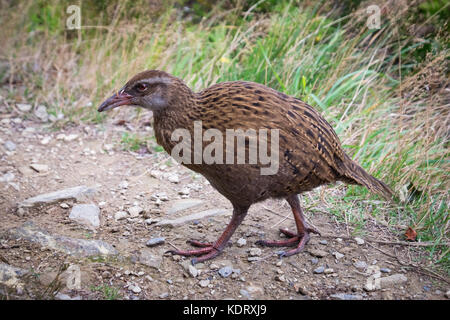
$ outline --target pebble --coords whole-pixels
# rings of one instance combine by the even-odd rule
[[[390,273],[391,271],[391,269],[387,268],[380,268],[380,271],[383,273]]]
[[[335,300],[361,300],[364,298],[360,295],[349,294],[343,293],[337,293],[339,294],[334,294],[330,295],[330,299],[331,298]]]
[[[165,242],[165,238],[163,237],[159,237],[150,239],[146,242],[146,246],[151,247],[166,243]]]
[[[40,164],[31,164],[30,167],[37,172],[47,172],[49,169],[48,165]]]
[[[4,143],[4,147],[5,147],[7,151],[12,151],[16,150],[16,144],[13,142],[9,140]]]
[[[140,250],[139,262],[155,269],[159,269],[161,265],[163,260],[162,255],[161,253],[157,253],[153,251],[152,250],[152,249],[145,248]]]
[[[172,183],[179,183],[180,181],[179,176],[177,174],[173,174],[168,177],[168,181]]]
[[[29,104],[24,104],[18,103],[20,104],[16,104],[17,108],[22,112],[28,112],[31,110],[32,106]]]
[[[249,255],[254,257],[255,256],[260,256],[262,254],[262,250],[259,248],[251,248],[249,251]]]
[[[46,107],[43,105],[39,105],[35,110],[34,112],[35,116],[41,120],[43,122],[47,122],[48,120],[48,115]]]
[[[60,204],[60,207],[64,209],[68,209],[69,207],[69,205],[68,204],[63,202],[63,203]]]
[[[242,247],[246,245],[247,242],[246,239],[242,238],[239,238],[237,241],[237,245],[238,247]]]
[[[218,271],[221,276],[225,278],[230,276],[231,275],[233,270],[232,271],[232,267],[228,266],[224,266],[226,267],[223,267]]]
[[[181,264],[181,265],[186,272],[192,277],[194,278],[198,276],[199,273],[197,268],[192,265],[190,260],[184,260]]]
[[[142,213],[144,211],[143,208],[142,208],[138,206],[134,206],[132,207],[127,210],[131,217],[138,217],[140,213]]]
[[[334,269],[330,268],[326,268],[324,271],[325,274],[329,274],[334,273]]]
[[[299,283],[295,283],[293,287],[294,287],[295,292],[299,293],[306,296],[309,295],[310,295],[310,293],[304,286]]]
[[[356,269],[361,270],[363,271],[367,269],[367,263],[363,261],[357,261],[353,264]]]
[[[319,260],[317,258],[313,258],[309,261],[314,265],[316,265],[317,264]]]
[[[344,254],[340,253],[336,251],[334,253],[333,251],[333,256],[334,254],[335,258],[339,260],[340,259],[344,257]]]
[[[100,209],[96,205],[92,204],[80,204],[72,207],[69,217],[69,219],[73,220],[91,229],[97,229],[100,225]]]
[[[308,250],[309,253],[314,256],[317,257],[321,258],[327,256],[328,254],[327,252],[319,249],[317,249],[312,248]]]
[[[49,136],[47,136],[43,138],[40,142],[42,145],[46,145],[50,142],[52,138]]]
[[[365,242],[362,238],[356,237],[354,239],[358,245],[363,245]]]
[[[187,189],[186,187],[182,189],[178,192],[180,195],[189,195],[190,191],[188,187]]]
[[[199,283],[200,287],[206,288],[204,287],[206,287],[210,284],[210,280],[206,279],[205,280],[201,280]]]
[[[380,285],[381,289],[383,289],[397,286],[398,285],[407,282],[408,280],[406,276],[402,274],[396,274],[389,276],[380,278]]]
[[[114,219],[117,221],[121,220],[127,217],[128,215],[128,213],[124,211],[118,211],[120,212],[116,212],[114,216]]]
[[[328,244],[327,240],[323,240],[325,239],[321,240],[318,242],[322,245],[327,245]]]
[[[128,287],[130,291],[131,290],[133,293],[138,294],[143,290],[137,285],[132,285]]]
[[[445,293],[445,297],[448,299],[450,299],[450,290],[449,290]]]
[[[318,274],[320,274],[324,272],[325,268],[322,266],[319,267],[313,270],[313,273]]]
[[[160,296],[159,294],[159,298],[163,299],[168,297],[169,295],[169,293],[168,292],[164,292],[166,293],[162,293]]]

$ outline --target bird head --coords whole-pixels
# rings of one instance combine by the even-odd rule
[[[131,79],[116,93],[107,99],[99,106],[98,111],[100,112],[112,109],[124,105],[134,105],[154,111],[162,110],[164,108],[168,105],[174,92],[174,87],[178,79],[165,72],[157,70],[147,70],[136,75]]]

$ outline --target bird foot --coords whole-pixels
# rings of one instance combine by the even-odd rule
[[[220,254],[221,250],[217,249],[214,244],[208,243],[204,243],[194,240],[189,240],[186,242],[196,247],[200,247],[200,249],[192,250],[170,250],[165,252],[173,255],[190,256],[199,256],[191,260],[192,265],[211,259],[215,257]]]
[[[285,257],[293,255],[303,250],[304,246],[309,242],[310,238],[310,233],[315,233],[320,235],[320,232],[314,228],[310,227],[306,227],[304,232],[300,234],[294,233],[285,229],[280,229],[280,232],[286,235],[289,238],[286,240],[270,241],[266,240],[260,240],[255,243],[258,245],[272,247],[280,247],[297,246],[294,249],[286,251],[282,251],[278,253],[280,257]]]

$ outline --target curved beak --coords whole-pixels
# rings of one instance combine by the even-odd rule
[[[99,106],[98,111],[99,112],[100,112],[112,109],[123,105],[127,105],[131,104],[131,100],[132,96],[127,93],[125,93],[123,89],[117,93],[113,95],[106,100]]]

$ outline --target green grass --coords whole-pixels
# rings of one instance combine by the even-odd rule
[[[396,1],[383,17],[381,30],[369,30],[365,25],[365,8],[370,2],[342,1],[343,7],[333,9],[333,2],[267,1],[241,1],[229,6],[222,0],[216,5],[199,1],[188,18],[182,16],[173,1],[153,12],[137,10],[148,2],[116,1],[109,3],[83,2],[83,25],[102,26],[74,31],[65,30],[64,12],[70,1],[21,1],[4,9],[0,19],[4,31],[2,35],[3,57],[12,67],[15,73],[6,80],[6,96],[12,104],[22,92],[10,80],[16,77],[26,89],[26,100],[38,104],[44,104],[54,113],[63,112],[69,122],[103,123],[105,115],[97,113],[95,106],[137,72],[147,69],[162,69],[184,79],[192,89],[199,90],[217,82],[233,80],[255,81],[300,98],[318,109],[336,130],[346,151],[373,175],[389,184],[398,195],[402,189],[407,193],[405,201],[398,198],[393,204],[374,209],[370,214],[393,224],[410,225],[418,231],[418,240],[449,243],[449,176],[450,168],[448,144],[449,111],[445,96],[449,83],[448,61],[450,57],[448,29],[444,26],[449,5],[436,0],[402,6],[403,1]],[[333,201],[335,215],[360,199],[379,199],[361,187],[349,186],[344,198]],[[136,133],[124,133],[120,142],[124,149],[136,151],[149,141]],[[430,259],[448,268],[449,258],[448,247],[430,248]],[[364,225],[362,212],[368,208],[355,206],[347,215],[347,221],[360,230]],[[434,31],[427,35],[415,35],[414,26],[435,25]],[[152,146],[154,152],[161,152],[161,148]],[[92,101],[92,107],[85,106]]]
[[[119,289],[113,286],[108,285],[106,284],[102,284],[104,285],[96,286],[91,286],[91,291],[95,292],[99,292],[103,295],[103,299],[106,300],[121,300],[122,296]]]

